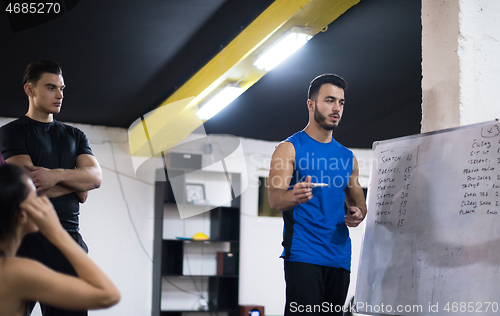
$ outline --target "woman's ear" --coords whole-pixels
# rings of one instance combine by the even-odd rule
[[[20,224],[24,224],[28,222],[29,218],[28,213],[24,210],[21,207],[18,213],[18,223]]]
[[[18,216],[18,225],[21,226],[25,234],[27,233],[31,233],[39,231],[38,227],[29,216],[27,211],[23,210],[21,207]]]

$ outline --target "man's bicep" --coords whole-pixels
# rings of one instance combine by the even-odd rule
[[[82,154],[77,157],[77,161],[76,166],[78,168],[87,168],[91,171],[92,177],[97,178],[98,178],[100,183],[102,176],[102,171],[99,164],[97,160],[93,155],[86,154]]]
[[[77,157],[77,163],[76,165],[77,169],[84,169],[80,171],[81,175],[85,175],[85,179],[88,185],[84,187],[74,187],[78,191],[86,191],[98,188],[100,187],[102,179],[102,171],[99,164],[97,160],[93,155],[86,154],[82,154]],[[75,182],[65,183],[70,186]]]
[[[275,189],[283,189],[287,190],[290,184],[291,179],[293,174],[295,158],[295,150],[293,144],[289,142],[284,142],[279,144],[272,156],[268,182],[270,190]]]
[[[353,169],[350,176],[348,184],[345,190],[346,196],[346,200],[350,205],[348,206],[352,206],[357,199],[359,199],[360,190],[362,195],[364,193],[363,192],[359,183],[358,177],[359,175],[359,167],[355,156],[353,153]]]
[[[76,166],[78,168],[94,168],[99,170],[100,173],[100,166],[97,160],[93,155],[86,154],[82,154],[77,157]]]
[[[353,154],[353,170],[350,177],[348,185],[345,190],[346,196],[346,201],[349,206],[356,206],[360,208],[365,214],[366,206],[364,193],[358,179],[359,175],[359,168],[356,157]]]

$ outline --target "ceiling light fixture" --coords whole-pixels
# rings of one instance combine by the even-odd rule
[[[299,47],[293,45],[284,51],[272,54],[279,56],[282,61],[290,55],[317,33],[322,31],[347,10],[361,1],[358,0],[275,0],[272,4],[244,29],[225,47],[195,74],[172,94],[154,111],[133,123],[129,130],[129,143],[131,155],[136,156],[140,160],[151,155],[151,151],[166,150],[173,147],[202,125],[205,118],[214,116],[203,114],[209,107],[209,103],[205,101],[227,83],[237,82],[241,90],[229,101],[223,101],[228,104],[262,78],[274,66],[280,62],[274,62],[269,66],[263,62],[259,61],[260,68],[253,63],[264,57],[267,51],[271,52],[288,42],[287,35],[301,38]],[[221,102],[217,102],[222,110]],[[201,109],[197,106],[205,104]],[[281,38],[284,42],[279,44]]]
[[[276,66],[291,55],[309,41],[312,37],[312,35],[301,32],[301,28],[295,27],[293,29],[280,39],[272,46],[258,57],[254,64],[254,65],[260,69],[264,69],[268,71],[272,70]]]
[[[243,93],[244,89],[236,85],[226,85],[209,99],[196,113],[197,117],[203,120],[208,120],[232,102],[236,98]]]
[[[294,27],[283,36],[273,45],[259,56],[254,63],[254,66],[264,71],[268,72],[292,54],[309,41],[313,36],[309,34],[306,34],[302,28],[298,27]],[[200,110],[198,110],[196,114],[199,119],[208,120],[218,113],[246,90],[235,84],[231,84],[225,86],[216,93],[204,103]],[[240,78],[241,82],[244,78]]]

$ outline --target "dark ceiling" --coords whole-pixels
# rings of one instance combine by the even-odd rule
[[[44,23],[50,15],[27,20],[27,16],[0,13],[0,82],[1,88],[0,117],[20,117],[27,111],[27,99],[22,88],[22,74],[27,64],[41,58],[53,59],[62,65],[66,86],[63,110],[55,118],[61,121],[121,127],[128,128],[133,121],[155,108],[202,67],[274,1],[270,0],[107,0],[99,1],[67,0],[61,3],[65,12]],[[348,147],[370,148],[373,141],[419,133],[421,116],[421,5],[419,0],[362,0],[329,26],[327,31],[318,34],[299,51],[266,75],[225,109],[204,124],[207,133],[220,133],[256,139],[278,141],[305,127],[308,117],[306,105],[308,83],[316,76],[326,72],[338,73],[348,81],[349,87],[346,93],[346,106],[341,125],[335,132],[335,138]]]

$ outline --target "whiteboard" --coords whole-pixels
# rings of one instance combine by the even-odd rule
[[[355,297],[358,312],[366,314],[413,315],[500,315],[500,125],[498,121],[485,123],[374,143],[374,165],[371,183],[368,193],[368,211]]]

